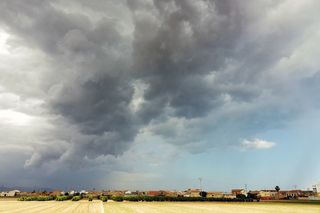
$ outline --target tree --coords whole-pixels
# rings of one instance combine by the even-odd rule
[[[207,192],[203,191],[202,191],[198,194],[202,197],[206,197],[207,196]]]
[[[280,187],[278,186],[276,186],[275,188],[276,192],[277,190],[278,200],[280,196],[279,195]]]
[[[247,198],[246,195],[242,194],[237,194],[236,197],[238,199],[245,200]]]
[[[260,199],[259,193],[255,192],[250,192],[252,191],[248,192],[247,197],[247,198],[252,199],[259,201]]]

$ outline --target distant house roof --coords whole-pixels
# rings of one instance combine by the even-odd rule
[[[300,193],[304,191],[301,190],[291,190],[287,192],[291,193]]]
[[[103,192],[97,191],[92,191],[88,192],[88,195],[92,195],[95,196],[103,194]]]
[[[262,190],[260,191],[267,192],[278,192],[275,190]]]
[[[233,195],[235,193],[240,193],[244,191],[244,189],[232,189],[232,191]]]
[[[165,195],[166,193],[167,192],[161,190],[159,191],[147,191],[147,195],[152,196],[156,196]]]
[[[207,192],[207,194],[223,194],[223,192]]]
[[[259,194],[261,192],[256,190],[254,191],[249,191],[250,194]]]
[[[62,192],[58,190],[55,190],[50,193],[52,195],[61,195]],[[63,194],[64,194],[64,193],[63,192]]]

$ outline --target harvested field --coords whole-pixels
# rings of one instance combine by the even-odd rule
[[[104,204],[105,212],[108,213],[200,213],[198,212],[205,213],[257,213],[320,213],[320,205],[304,204],[280,203],[219,203],[215,202],[207,203],[201,203],[197,202],[189,203],[171,203],[153,202],[149,203],[141,202],[137,203],[131,202],[116,203],[116,202],[111,203],[107,202],[109,203]]]
[[[103,206],[102,202],[97,200],[92,202],[84,201],[72,202],[74,201],[65,201],[61,202],[55,201],[48,201],[44,202],[40,201],[8,201],[0,200],[0,212],[3,213],[40,213],[98,213],[103,213]]]
[[[97,200],[90,202],[82,200],[78,202],[66,201],[62,202],[50,201],[43,202],[35,201],[17,201],[7,200],[8,201],[0,200],[0,213],[44,213],[42,212],[50,213],[130,213],[208,213],[235,213],[233,212],[241,213],[286,213],[320,213],[320,204],[307,204],[285,203],[262,202],[258,203],[224,203],[212,202],[208,203],[192,202],[111,202],[103,203]]]

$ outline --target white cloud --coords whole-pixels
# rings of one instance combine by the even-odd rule
[[[259,139],[255,139],[251,140],[244,139],[241,143],[242,147],[245,149],[268,149],[273,148],[276,144],[276,143]]]
[[[7,44],[7,40],[9,36],[10,35],[5,32],[1,30],[0,33],[0,55],[8,55],[10,53],[8,49],[9,49]]]
[[[5,124],[10,125],[21,126],[25,126],[32,122],[32,116],[30,116],[26,114],[12,110],[0,110],[0,120]]]

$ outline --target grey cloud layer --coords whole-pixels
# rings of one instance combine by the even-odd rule
[[[305,82],[319,71],[310,71],[310,75],[297,78],[292,77],[296,73],[282,74],[290,70],[290,56],[300,51],[296,47],[307,40],[306,33],[319,33],[317,21],[320,4],[316,1],[307,1],[301,3],[286,1],[223,1],[163,0],[157,1],[135,0],[107,2],[101,1],[43,1],[37,0],[27,1],[7,0],[0,2],[1,23],[5,30],[14,37],[12,46],[26,46],[40,51],[44,56],[48,70],[39,73],[40,83],[36,88],[41,91],[36,97],[44,101],[42,115],[47,117],[53,127],[43,133],[51,135],[40,139],[43,143],[37,144],[32,157],[26,162],[26,166],[35,166],[52,161],[65,161],[75,164],[77,160],[97,158],[101,155],[120,155],[129,148],[137,135],[145,131],[161,136],[168,141],[194,151],[202,151],[208,147],[239,143],[240,139],[280,125],[294,113],[302,111],[292,103],[303,97],[291,94],[289,90],[300,90],[300,81]],[[297,59],[298,63],[313,53],[307,50],[304,55]],[[31,96],[22,92],[20,96]],[[288,6],[294,9],[288,11]]]

